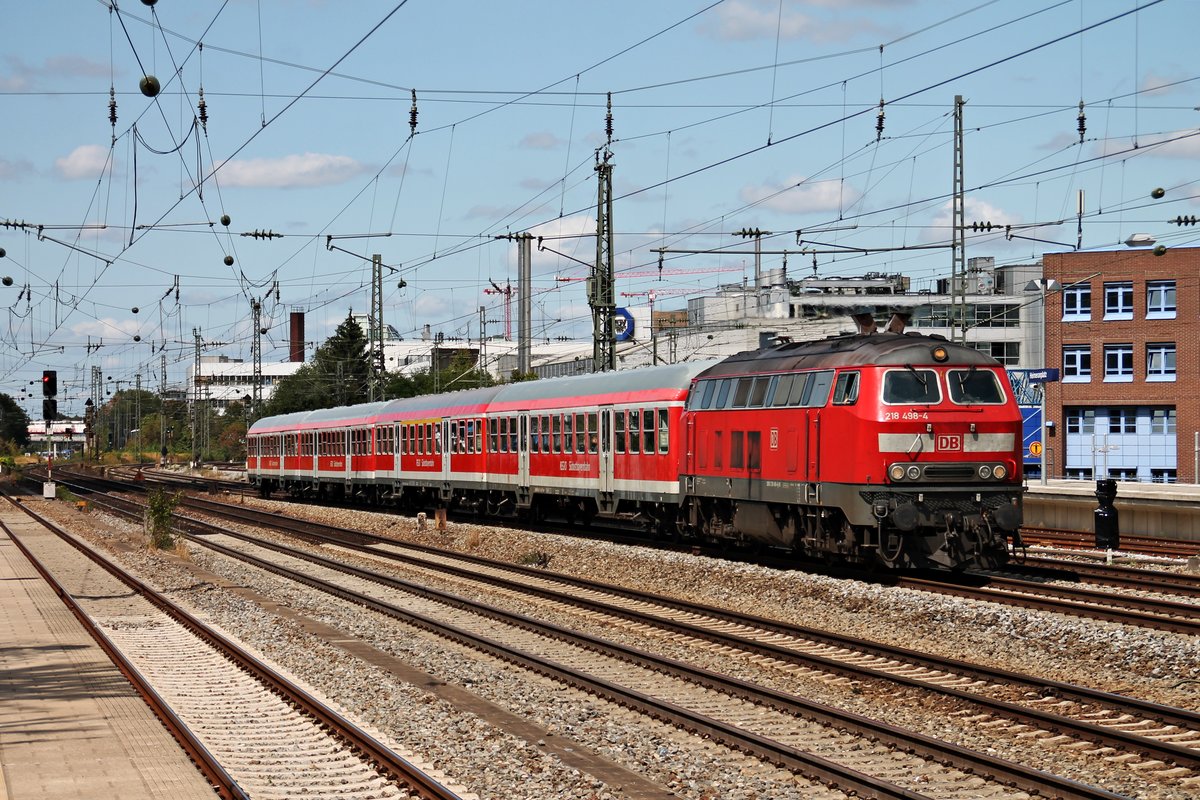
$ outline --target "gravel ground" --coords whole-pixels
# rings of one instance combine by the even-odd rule
[[[939,653],[1194,709],[1200,699],[1200,644],[1182,636],[911,591],[612,544],[455,523],[445,533],[417,532],[414,521],[396,516],[246,499],[246,503],[307,515],[320,520],[515,563],[534,550],[551,555],[550,569],[911,648]],[[595,698],[586,697],[392,623],[364,617],[356,608],[238,567],[193,547],[190,557],[199,564],[279,598],[439,676],[463,686],[658,781],[684,797],[709,798],[838,796],[714,745],[697,752],[694,739]],[[356,714],[424,762],[432,762],[485,797],[611,798],[623,794],[567,767],[533,743],[520,741],[352,658],[227,593],[200,586],[168,561],[141,555],[142,566],[162,585],[184,591],[189,601],[247,643]],[[1013,749],[1020,760],[1137,797],[1191,797],[1198,787],[1148,785],[1125,770],[1096,766],[1098,758],[994,738],[964,724],[952,736],[978,748]],[[904,694],[853,691],[835,682],[780,676],[766,681],[819,701],[880,717],[932,734],[947,732],[945,703],[905,702]],[[739,673],[746,662],[713,657],[712,667]],[[630,643],[664,649],[662,639],[642,640],[628,633]],[[114,528],[129,536],[135,526],[114,523]]]

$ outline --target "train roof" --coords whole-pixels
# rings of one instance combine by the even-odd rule
[[[975,348],[950,342],[941,337],[912,332],[904,333],[875,332],[870,334],[855,334],[836,336],[814,341],[784,343],[770,348],[738,353],[716,364],[699,377],[717,377],[726,375],[874,365],[918,365],[951,364],[998,366],[1000,362]],[[949,351],[950,357],[947,361],[934,361],[933,352],[939,346]]]
[[[564,399],[603,396],[612,402],[637,399],[638,395],[665,390],[687,390],[695,376],[717,363],[712,360],[698,361],[612,372],[603,372],[515,383],[503,386],[493,403],[510,408],[527,407],[531,404]]]

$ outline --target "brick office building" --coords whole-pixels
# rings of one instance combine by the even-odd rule
[[[1046,366],[1060,369],[1060,382],[1046,384],[1047,421],[1054,424],[1054,437],[1046,440],[1049,477],[1196,483],[1194,437],[1200,426],[1200,248],[1177,248],[1157,257],[1150,249],[1047,254],[1043,258],[1044,278],[1052,282],[1046,304]]]

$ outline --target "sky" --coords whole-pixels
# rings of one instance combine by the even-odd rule
[[[102,368],[109,390],[157,385],[182,383],[199,335],[203,354],[252,359],[253,303],[260,302],[263,362],[287,360],[288,314],[305,311],[309,355],[349,313],[369,311],[372,254],[383,259],[384,320],[408,340],[429,332],[477,340],[482,314],[488,336],[504,334],[504,287],[517,284],[517,247],[505,234],[533,233],[533,335],[540,339],[591,337],[584,278],[596,256],[597,158],[611,162],[617,305],[686,308],[687,297],[753,276],[753,243],[735,232],[762,229],[763,269],[787,267],[789,277],[904,273],[918,290],[950,275],[956,96],[962,98],[964,221],[994,224],[966,234],[966,257],[991,256],[1000,264],[1032,262],[1046,252],[1115,248],[1136,232],[1172,247],[1195,245],[1195,228],[1168,221],[1199,213],[1200,82],[1193,49],[1200,8],[1195,0],[615,0],[589,4],[556,0],[158,0],[68,0],[8,5],[0,63],[0,297],[8,316],[0,331],[0,387],[40,419],[40,370],[58,369],[60,414],[81,414],[93,365]],[[154,98],[139,90],[147,74],[161,86]]]

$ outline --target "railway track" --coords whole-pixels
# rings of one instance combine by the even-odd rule
[[[1186,558],[1200,554],[1200,542],[1192,542],[1137,535],[1122,534],[1120,538],[1121,552],[1176,558]],[[1031,528],[1021,528],[1021,536],[1026,545],[1043,545],[1066,549],[1097,550],[1094,534],[1089,532]]]
[[[1069,732],[1071,736],[1131,754],[1141,754],[1135,761],[1143,769],[1155,770],[1154,759],[1187,766],[1173,770],[1160,763],[1159,770],[1185,776],[1197,765],[1200,721],[1194,714],[1065,685],[1046,686],[1048,682],[910,654],[863,651],[861,642],[831,642],[826,635],[816,635],[803,642],[804,631],[788,630],[789,644],[780,645],[782,625],[735,616],[715,617],[712,609],[687,608],[608,587],[589,587],[542,574],[456,555],[458,576],[505,585],[507,592],[530,591],[529,578],[559,585],[557,589],[543,587],[536,590],[554,603],[585,604],[589,613],[615,615],[635,626],[651,625],[675,634],[714,642],[721,648],[736,648],[758,659],[770,659],[787,669],[817,670],[851,677],[856,681],[884,680],[937,693],[984,709],[982,716],[990,720],[1001,718],[1047,730]],[[988,698],[985,691],[1014,686],[1038,691],[1038,699],[1024,707]],[[1121,734],[1107,726],[1129,722],[1131,713],[1154,726],[1161,740],[1148,736]],[[368,540],[359,533],[342,531],[333,540],[345,545]],[[263,524],[262,517],[238,506],[235,510],[249,523]],[[778,705],[781,698],[762,695],[752,703]],[[300,533],[313,539],[318,527],[305,522]],[[379,545],[359,545],[360,549],[380,557]],[[659,605],[656,612],[634,611],[630,606]],[[793,708],[793,715],[813,714],[812,709]],[[607,601],[586,598],[595,593],[607,594]],[[443,557],[422,553],[420,560],[439,560]],[[549,658],[544,651],[534,655],[535,663]],[[957,688],[965,683],[983,684],[968,690]],[[196,499],[198,505],[214,510],[210,502]],[[840,656],[830,657],[831,646],[843,651]],[[199,534],[207,545],[214,533]],[[461,603],[457,598],[440,598],[440,602]],[[692,678],[711,685],[713,677]],[[505,572],[508,578],[483,574]],[[1072,706],[1070,714],[1062,712],[1063,705]],[[476,608],[474,613],[496,613]],[[845,720],[826,724],[846,725]],[[410,585],[404,591],[420,591]],[[915,669],[922,677],[911,678]]]
[[[7,498],[40,524],[44,532],[19,536],[7,531],[45,576],[86,574],[86,588],[56,581],[56,588],[206,774],[222,798],[290,798],[300,796],[330,796],[456,800],[459,795],[381,743],[285,677],[129,573],[24,504]],[[129,597],[122,612],[92,612],[74,596],[101,598]],[[101,569],[78,566],[86,562]]]

